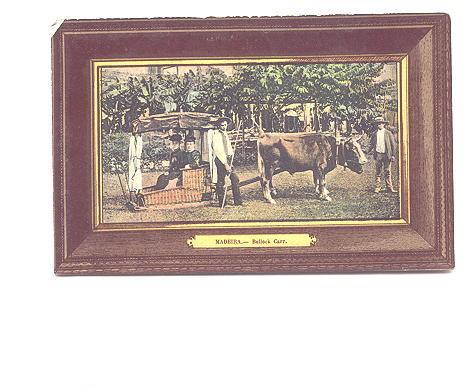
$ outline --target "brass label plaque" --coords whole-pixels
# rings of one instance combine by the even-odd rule
[[[187,244],[193,248],[267,248],[272,247],[276,248],[289,247],[310,247],[315,245],[317,241],[316,236],[309,234],[298,233],[294,234],[247,234],[225,235],[197,235],[187,240]]]

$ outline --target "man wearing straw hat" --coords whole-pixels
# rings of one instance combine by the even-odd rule
[[[232,122],[228,117],[222,117],[216,121],[217,128],[208,131],[208,139],[210,158],[210,168],[212,176],[212,181],[216,183],[216,190],[219,202],[219,206],[223,207],[226,203],[225,192],[225,177],[229,175],[232,189],[234,204],[237,205],[242,205],[242,200],[239,185],[239,179],[237,175],[234,171],[231,162],[234,152],[232,145],[227,132],[228,125]]]
[[[393,188],[391,176],[391,165],[395,158],[397,147],[394,135],[387,129],[385,127],[388,122],[382,117],[376,117],[374,122],[377,128],[372,135],[370,143],[370,147],[369,151],[374,153],[374,158],[376,161],[376,179],[374,192],[377,193],[381,192],[381,180],[382,172],[384,175],[387,192],[398,192]]]

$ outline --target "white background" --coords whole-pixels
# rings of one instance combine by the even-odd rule
[[[476,265],[473,242],[475,158],[475,14],[473,9],[456,1],[282,1],[264,2],[243,0],[207,2],[163,1],[77,1],[73,4],[64,1],[4,2],[2,6],[1,31],[2,66],[0,88],[2,127],[1,148],[2,162],[1,217],[2,221],[0,287],[0,386],[62,387],[85,386],[208,386],[476,386],[475,285]],[[451,273],[430,274],[255,276],[132,277],[100,278],[56,278],[53,274],[50,49],[51,24],[62,18],[329,14],[336,13],[384,13],[448,11],[452,18],[456,259],[456,269]]]

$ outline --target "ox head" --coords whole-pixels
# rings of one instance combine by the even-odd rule
[[[368,161],[358,141],[359,141],[361,136],[357,137],[352,137],[344,141],[342,145],[342,154],[344,161],[344,166],[347,167],[354,172],[359,173],[359,174],[363,172],[363,165],[367,163]]]

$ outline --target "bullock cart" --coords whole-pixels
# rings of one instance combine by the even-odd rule
[[[214,193],[214,188],[211,182],[209,166],[208,131],[214,128],[220,116],[205,113],[193,112],[178,112],[153,115],[140,119],[138,126],[139,133],[155,132],[159,133],[159,137],[166,138],[173,133],[178,133],[182,135],[193,135],[196,139],[195,148],[201,153],[202,159],[202,164],[199,168],[181,169],[181,185],[158,189],[156,185],[145,187],[142,191],[141,195],[146,206],[156,205],[165,206],[179,205],[183,206],[192,205],[202,202],[212,200]]]

